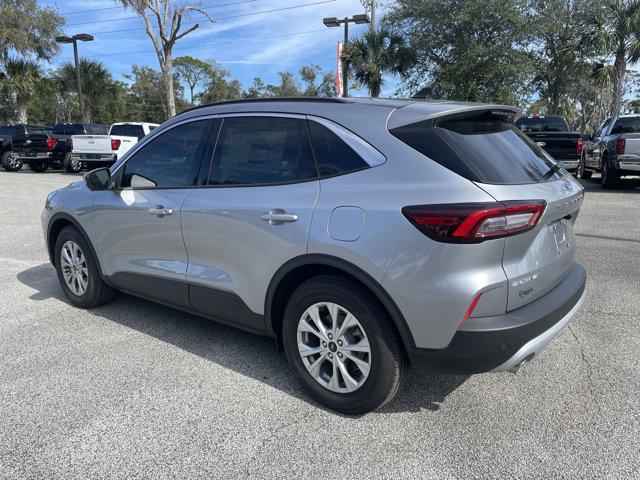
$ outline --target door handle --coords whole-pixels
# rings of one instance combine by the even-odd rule
[[[261,215],[261,219],[268,222],[273,225],[278,225],[287,222],[296,222],[299,217],[297,214],[287,214],[284,210],[280,209],[274,209],[270,211]]]
[[[155,215],[159,217],[163,217],[166,215],[172,215],[174,210],[166,208],[161,205],[159,205],[154,208],[147,209],[147,213],[151,215]]]

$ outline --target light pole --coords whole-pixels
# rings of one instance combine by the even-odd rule
[[[359,14],[350,18],[346,16],[343,20],[336,17],[332,17],[324,18],[323,21],[324,25],[328,27],[338,27],[342,24],[344,24],[344,46],[345,48],[348,41],[348,23],[365,24],[370,22],[369,16],[366,14]],[[343,75],[343,96],[348,97],[348,62],[343,61],[342,65]]]
[[[77,34],[72,37],[66,36],[59,36],[55,38],[56,42],[61,43],[72,43],[74,50],[74,56],[76,76],[76,85],[79,101],[79,106],[81,121],[85,122],[84,106],[81,88],[81,83],[77,42],[80,41],[93,41],[94,37],[89,34],[83,33],[81,34]]]

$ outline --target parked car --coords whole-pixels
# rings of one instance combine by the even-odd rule
[[[60,169],[64,168],[69,173],[78,173],[83,165],[73,162],[71,156],[72,144],[71,137],[76,134],[95,133],[106,133],[107,126],[96,124],[58,124],[53,127],[50,134],[45,131],[32,132],[22,135],[15,136],[13,140],[13,148],[22,162],[26,160],[32,170],[38,172],[44,172],[49,168]]]
[[[73,137],[73,151],[72,153],[73,161],[87,163],[89,170],[101,166],[109,166],[131,149],[138,141],[158,126],[157,124],[142,122],[126,122],[124,123],[116,123],[111,126],[107,135],[85,135]]]
[[[583,187],[512,124],[516,109],[499,105],[367,99],[270,99],[224,102],[183,112],[156,129],[110,168],[93,169],[83,180],[48,195],[42,219],[46,243],[65,295],[74,306],[89,308],[108,303],[118,289],[259,334],[276,337],[302,387],[325,406],[348,414],[360,414],[382,406],[394,397],[409,366],[463,372],[514,371],[537,354],[575,315],[584,299],[585,270],[574,261],[576,245],[573,226],[583,201]]]
[[[579,133],[571,131],[567,122],[563,117],[556,115],[549,115],[545,116],[535,115],[530,116],[523,116],[517,119],[515,123],[518,128],[545,150],[548,154],[561,163],[564,168],[571,172],[576,172],[582,153],[584,140],[583,136]]]
[[[40,125],[22,124],[16,125],[4,125],[0,126],[0,161],[3,168],[7,171],[17,171],[21,169],[23,165],[23,160],[21,160],[14,150],[14,137],[29,134],[46,134],[46,127]]]
[[[587,149],[578,169],[578,176],[583,179],[590,179],[593,172],[601,172],[601,184],[604,189],[616,188],[621,176],[630,175],[640,175],[640,115],[622,115],[608,118],[600,125],[589,141]]]

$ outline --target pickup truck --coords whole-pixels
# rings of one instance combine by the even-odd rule
[[[524,116],[517,119],[514,125],[540,146],[567,170],[576,173],[582,153],[584,140],[580,133],[570,131],[569,125],[563,117],[555,115],[542,116],[538,115]]]
[[[99,166],[107,166],[112,164],[132,148],[139,140],[158,126],[157,124],[142,122],[126,122],[124,123],[116,123],[111,126],[108,135],[75,135],[72,137],[73,143],[72,160],[76,162],[82,162],[90,170]]]
[[[20,124],[15,125],[0,125],[0,161],[3,168],[7,171],[17,171],[21,169],[23,165],[23,160],[21,160],[14,150],[14,137],[29,134],[46,134],[48,128],[40,125]]]
[[[64,168],[68,173],[78,173],[83,165],[74,165],[71,159],[72,142],[71,137],[76,134],[94,133],[99,134],[107,132],[107,126],[96,124],[56,124],[50,133],[40,131],[14,136],[13,141],[13,149],[21,162],[26,161],[31,169],[36,172],[43,172],[50,167],[56,169]]]
[[[611,189],[616,187],[621,176],[630,175],[640,175],[640,115],[619,115],[621,116],[607,118],[590,138],[587,149],[578,167],[578,177],[584,179],[590,179],[594,172],[600,172],[602,188]]]

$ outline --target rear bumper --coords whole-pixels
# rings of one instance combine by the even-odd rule
[[[457,331],[449,345],[442,350],[409,348],[407,352],[414,368],[429,370],[435,369],[452,373],[468,374],[473,373],[506,371],[519,365],[541,351],[575,316],[584,301],[585,295],[586,272],[580,265],[574,264],[569,273],[553,290],[536,300],[522,307],[498,316],[473,318],[468,321]]]
[[[25,152],[18,150],[14,150],[19,158],[25,160],[44,160],[53,159],[53,152]]]
[[[563,167],[567,170],[572,171],[577,170],[579,162],[579,160],[561,160],[560,162]]]
[[[117,160],[117,154],[101,154],[79,153],[75,153],[75,152],[71,154],[73,158],[81,161],[94,162],[113,162]]]

